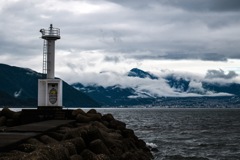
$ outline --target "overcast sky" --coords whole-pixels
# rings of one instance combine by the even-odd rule
[[[238,77],[240,64],[240,0],[117,0],[16,0],[0,0],[0,63],[3,63],[32,69],[41,72],[42,68],[42,52],[43,40],[39,37],[41,36],[40,29],[49,27],[50,23],[55,27],[61,29],[61,39],[56,42],[56,75],[70,83],[76,82],[93,83],[98,80],[104,83],[116,82],[116,79],[110,77],[115,75],[124,74],[131,69],[135,67],[161,75],[167,72],[182,74],[193,74],[197,76],[208,77],[218,75],[222,78],[226,79]],[[99,73],[106,74],[103,76],[99,77]]]

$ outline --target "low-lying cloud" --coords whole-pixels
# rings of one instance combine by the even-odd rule
[[[205,78],[211,79],[218,78],[227,79],[231,79],[236,77],[239,75],[234,71],[230,71],[227,73],[226,74],[223,70],[219,69],[220,70],[208,70],[207,74],[206,74]]]

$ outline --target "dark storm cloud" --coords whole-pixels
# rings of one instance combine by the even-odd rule
[[[207,54],[201,54],[203,55],[199,58],[202,60],[211,61],[227,61],[227,57],[224,55],[223,55],[216,53],[205,53]]]
[[[22,57],[37,54],[42,47],[39,44],[39,38],[40,36],[38,27],[41,26],[41,22],[39,20],[39,16],[40,14],[38,10],[34,9],[35,8],[35,4],[31,1],[25,0],[27,1],[19,1],[13,2],[9,1],[9,3],[2,8],[0,8],[0,23],[1,27],[0,31],[1,37],[0,46],[0,50],[1,54],[8,54],[13,56]],[[41,41],[40,44],[42,44]]]
[[[160,59],[177,60],[195,60],[212,61],[227,61],[229,57],[228,58],[224,55],[219,54],[215,53],[204,53],[200,54],[192,53],[165,53],[164,55],[145,53],[147,54],[143,54],[135,55],[133,56],[139,59]]]
[[[238,0],[147,0],[149,1],[141,0],[137,1],[122,0],[120,1],[108,0],[114,3],[117,3],[128,7],[139,8],[146,8],[152,5],[165,5],[172,6],[178,8],[180,8],[191,11],[215,11],[219,12],[224,11],[240,11],[240,1]]]
[[[221,70],[208,70],[207,74],[206,74],[205,78],[213,79],[216,78],[231,79],[236,77],[239,75],[234,71],[230,71],[227,73],[226,74],[223,70],[219,69]]]
[[[176,54],[170,53],[172,54],[167,54],[167,55],[163,57],[166,59],[173,59],[177,60],[188,59],[197,59],[205,61],[227,61],[227,58],[223,55],[222,55],[215,53],[210,53],[194,54],[188,54],[174,53]]]
[[[10,53],[13,55],[36,55],[42,53],[42,42],[39,31],[40,28],[48,28],[50,23],[61,29],[61,40],[57,42],[57,48],[66,51],[70,50],[81,51],[99,50],[113,55],[104,58],[107,61],[118,61],[114,54],[122,54],[126,57],[138,59],[170,59],[175,60],[188,59],[193,59],[211,61],[225,61],[229,58],[239,58],[239,45],[240,41],[239,34],[240,18],[239,14],[240,0],[141,0],[137,1],[131,0],[113,1],[115,0],[101,1],[93,0],[89,1],[68,1],[62,0],[57,3],[50,1],[40,1],[20,0],[11,3],[0,9],[1,39],[0,43],[1,53]],[[103,5],[108,8],[99,12],[81,13],[81,2],[99,6]],[[68,4],[76,2],[77,6]]]
[[[214,11],[218,12],[227,11],[240,11],[240,1],[238,0],[174,0],[172,1],[162,0],[162,3],[165,4],[173,6],[178,8],[182,8],[186,10],[195,11]]]

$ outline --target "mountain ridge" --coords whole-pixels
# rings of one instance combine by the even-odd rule
[[[66,107],[97,107],[101,106],[108,107],[136,106],[179,107],[240,107],[240,84],[234,82],[230,83],[220,84],[211,80],[197,81],[199,80],[179,76],[179,75],[170,74],[162,75],[160,78],[159,75],[155,75],[148,71],[144,71],[137,68],[133,68],[120,79],[126,79],[131,82],[127,85],[122,83],[122,80],[113,85],[105,86],[94,84],[84,84],[77,82],[70,85],[63,81],[63,105]],[[19,106],[23,107],[32,106],[37,106],[37,85],[38,81],[43,75],[30,69],[11,66],[4,64],[0,64],[0,106]]]
[[[4,106],[8,105],[16,107],[21,106],[29,107],[37,106],[37,97],[38,79],[41,79],[43,76],[39,73],[30,69],[17,67],[4,64],[0,64],[0,78],[1,76],[0,83],[0,92],[5,99],[0,99],[0,106]],[[64,81],[63,82],[63,106],[68,107],[99,107],[100,105],[94,100],[85,94],[75,89]]]
[[[199,105],[205,107],[211,106],[215,107],[221,105],[227,106],[228,104],[231,106],[236,105],[236,107],[240,106],[240,84],[233,83],[222,85],[215,83],[204,82],[199,82],[182,77],[177,76],[170,74],[163,77],[169,87],[177,93],[179,93],[178,96],[169,96],[153,95],[147,89],[137,90],[140,88],[138,84],[136,87],[126,87],[120,85],[116,85],[104,87],[100,85],[84,85],[80,83],[75,83],[71,85],[81,91],[87,94],[94,99],[100,103],[104,106],[123,106],[134,105],[167,106],[184,106],[185,103],[186,106],[195,105]],[[131,78],[131,77],[135,78],[152,80],[155,81],[160,79],[155,75],[137,68],[132,68],[126,75]],[[115,93],[119,97],[114,97]],[[186,94],[186,96],[181,96],[181,94]],[[194,101],[191,100],[194,99]],[[189,104],[186,103],[189,102]]]

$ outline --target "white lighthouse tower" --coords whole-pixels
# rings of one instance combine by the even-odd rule
[[[56,28],[53,28],[52,24],[51,23],[49,29],[41,29],[40,31],[42,34],[41,38],[44,39],[43,52],[43,74],[47,76],[43,79],[39,79],[38,82],[38,107],[62,107],[62,80],[60,79],[55,79],[55,41],[59,39],[60,39],[60,29]]]

